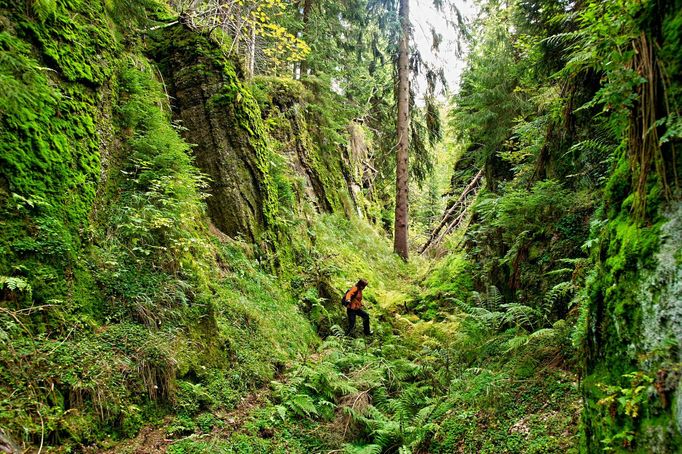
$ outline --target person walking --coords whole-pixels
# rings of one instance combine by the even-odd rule
[[[365,279],[360,279],[357,283],[346,292],[342,300],[343,305],[347,308],[348,324],[346,335],[350,335],[355,327],[356,316],[360,316],[363,320],[363,331],[365,335],[372,335],[373,333],[370,328],[369,314],[363,310],[362,296],[362,292],[368,283]]]

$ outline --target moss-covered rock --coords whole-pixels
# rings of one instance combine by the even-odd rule
[[[588,282],[589,312],[586,341],[587,354],[586,373],[583,385],[585,400],[584,424],[587,449],[591,451],[604,449],[662,453],[675,452],[682,442],[678,405],[682,372],[680,352],[682,348],[682,316],[680,303],[682,296],[679,283],[682,278],[682,267],[679,261],[682,239],[680,235],[681,205],[677,202],[656,217],[657,221],[649,226],[632,217],[627,207],[604,225],[600,238],[596,271]],[[612,179],[620,176],[617,171]]]
[[[346,176],[350,174],[350,163],[345,149],[341,144],[325,145],[319,136],[324,122],[309,106],[313,104],[323,109],[330,108],[323,99],[319,99],[302,82],[281,78],[260,76],[253,79],[253,89],[259,102],[269,133],[279,147],[279,152],[285,156],[290,164],[293,176],[303,178],[304,183],[302,188],[308,203],[312,203],[318,212],[335,213],[344,213],[351,217],[355,211],[351,200]],[[345,132],[336,130],[337,135]]]
[[[158,70],[142,51],[138,28],[129,28],[131,16],[121,18],[121,2],[59,0],[55,2],[0,2],[0,281],[0,426],[27,447],[33,444],[78,446],[135,434],[142,424],[157,421],[164,413],[184,411],[183,391],[190,387],[202,396],[210,391],[210,399],[198,402],[196,411],[233,405],[241,394],[272,379],[284,361],[316,342],[310,325],[296,306],[297,300],[257,263],[250,248],[212,229],[204,207],[204,176],[194,163],[199,163],[171,120],[167,96]],[[273,157],[258,105],[239,80],[238,70],[203,36],[180,26],[164,30],[179,39],[168,46],[172,57],[191,50],[189,64],[177,67],[177,78],[169,77],[170,88],[183,87],[177,98],[201,111],[205,125],[190,114],[185,126],[197,126],[210,147],[203,157],[217,167],[213,182],[227,194],[215,208],[227,232],[260,239],[263,231],[278,231],[280,198],[273,174]],[[136,4],[135,8],[163,9],[153,1]],[[199,87],[191,84],[197,74],[205,78]],[[214,91],[194,100],[204,87]],[[211,162],[210,150],[220,155]]]
[[[151,53],[158,62],[170,96],[175,117],[181,123],[185,140],[195,145],[196,165],[210,177],[208,207],[210,217],[218,229],[231,236],[242,235],[251,240],[261,239],[262,231],[276,227],[279,207],[277,189],[272,176],[272,157],[258,104],[239,78],[239,67],[235,62],[226,58],[219,46],[207,37],[180,24],[160,31],[155,38]]]

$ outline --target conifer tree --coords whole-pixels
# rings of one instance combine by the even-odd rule
[[[408,241],[408,186],[409,182],[408,161],[410,123],[409,100],[410,94],[409,71],[409,37],[410,31],[409,8],[409,0],[400,0],[399,16],[400,20],[400,29],[398,67],[398,79],[397,134],[398,138],[396,160],[396,198],[394,232],[394,251],[405,260],[409,258]]]

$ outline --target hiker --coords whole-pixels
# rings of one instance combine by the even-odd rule
[[[363,320],[363,330],[365,335],[371,335],[374,333],[370,331],[369,318],[369,314],[362,309],[362,292],[368,283],[365,279],[360,279],[356,284],[346,292],[342,300],[343,305],[347,308],[348,322],[348,328],[345,335],[350,335],[355,326],[356,316],[360,316]]]

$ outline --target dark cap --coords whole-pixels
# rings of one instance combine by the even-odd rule
[[[357,282],[356,286],[365,288],[368,284],[367,280],[363,279],[361,279]]]

